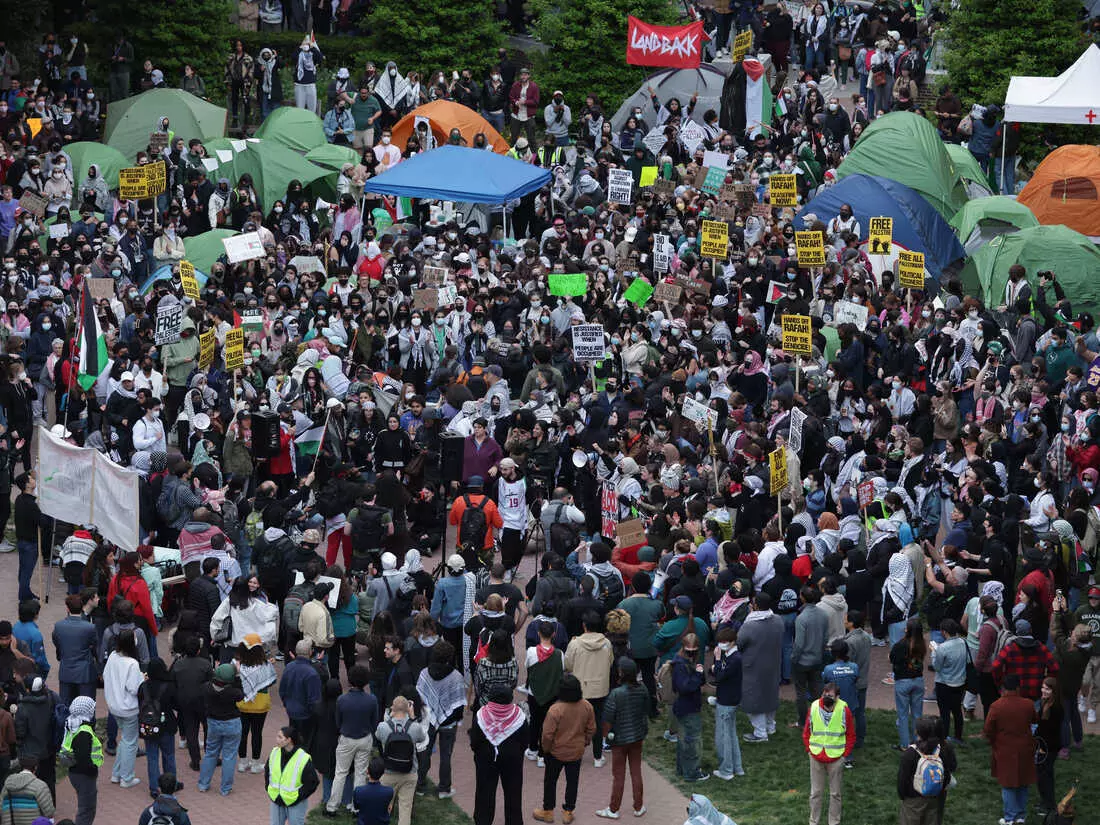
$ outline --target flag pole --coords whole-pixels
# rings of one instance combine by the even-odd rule
[[[69,353],[70,367],[66,397],[66,408],[63,423],[67,431],[73,405],[72,390],[75,376],[79,369],[79,358],[78,351],[83,331],[83,311],[84,291],[88,289],[87,277],[82,282],[80,299],[77,310],[77,330]]]
[[[311,470],[311,474],[315,473],[317,464],[318,464],[321,452],[324,446],[324,440],[327,433],[327,428],[331,412],[331,408],[327,408],[322,433],[318,448]]]

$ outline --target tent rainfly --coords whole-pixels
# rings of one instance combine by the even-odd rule
[[[550,171],[502,155],[466,147],[448,145],[424,152],[367,181],[364,190],[393,196],[491,204],[503,204],[533,191],[550,182]]]

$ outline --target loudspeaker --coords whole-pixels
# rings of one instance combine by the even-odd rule
[[[453,436],[444,436],[440,439],[442,443],[441,452],[441,479],[444,484],[461,480],[463,471],[464,437],[455,435]]]
[[[272,411],[257,411],[252,413],[252,433],[253,453],[256,458],[274,458],[280,453],[280,421],[278,415]]]

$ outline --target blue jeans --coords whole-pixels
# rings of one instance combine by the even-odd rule
[[[228,720],[207,719],[207,729],[206,750],[201,762],[198,783],[199,790],[208,790],[211,784],[219,755],[222,761],[222,777],[220,790],[223,795],[229,794],[233,787],[234,773],[238,757],[238,748],[241,735],[241,722],[240,717]]]
[[[150,791],[159,792],[158,782],[162,773],[176,773],[175,744],[175,735],[170,733],[155,737],[147,737],[145,741],[146,755],[148,770]]]
[[[719,759],[718,772],[725,774],[739,774],[743,773],[742,759],[736,723],[737,706],[725,706],[720,704],[715,706],[715,750]]]
[[[1008,156],[1003,164],[1000,157],[994,159],[994,180],[1001,194],[1015,194],[1015,184],[1016,156]],[[1002,186],[1001,174],[1002,176],[1002,164],[1004,178]]]
[[[858,689],[859,707],[853,711],[853,715],[856,727],[856,747],[861,747],[864,743],[866,736],[866,716],[867,688]]]
[[[37,542],[20,540],[17,542],[18,560],[18,600],[22,602],[36,597],[31,590],[30,584],[38,558]]]
[[[897,727],[899,734],[899,743],[903,748],[909,746],[915,739],[915,721],[921,717],[924,689],[923,678],[908,678],[895,680],[895,701],[897,717]]]
[[[242,528],[239,532],[236,545],[237,559],[241,570],[241,574],[247,579],[250,575],[250,566],[252,551],[253,550]]]
[[[139,733],[138,714],[129,717],[115,716],[118,725],[119,739],[117,753],[112,770],[112,778],[116,778],[123,782],[134,778],[134,771],[138,745]]]
[[[784,634],[782,643],[781,666],[781,679],[786,682],[790,682],[792,676],[791,659],[795,634],[795,628],[797,617],[797,612],[792,612],[785,614],[780,614],[784,624]]]
[[[675,716],[681,728],[676,748],[676,772],[678,776],[688,779],[694,778],[700,773],[699,762],[699,746],[702,725],[700,713],[692,713],[685,716]]]
[[[1027,804],[1029,795],[1029,786],[1001,789],[1003,809],[1003,817],[1006,822],[1026,819]]]
[[[304,825],[308,808],[308,800],[301,800],[290,807],[286,807],[280,806],[271,801],[270,805],[270,817],[269,821],[270,825]]]
[[[902,621],[888,624],[887,628],[888,632],[888,637],[891,647],[899,642],[904,637],[906,625],[906,621]]]
[[[334,781],[334,775],[322,775],[322,805],[325,806],[329,802]],[[353,781],[345,782],[343,790],[341,794],[342,798],[339,804],[343,806],[351,804],[353,793]]]
[[[266,119],[267,116],[281,105],[278,101],[260,94],[260,101],[261,119]]]
[[[828,48],[823,44],[817,47],[814,46],[812,40],[808,40],[805,48],[806,56],[804,69],[810,70],[815,68],[824,70],[826,58],[828,53]]]
[[[505,116],[503,111],[499,113],[493,114],[482,110],[481,114],[484,119],[491,124],[498,133],[503,133],[505,124]]]
[[[567,147],[571,145],[570,140],[568,133],[563,135],[555,135],[555,145],[558,147]]]

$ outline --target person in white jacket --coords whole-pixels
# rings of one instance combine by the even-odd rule
[[[145,414],[134,424],[133,435],[133,442],[135,450],[153,452],[166,452],[167,448],[163,423],[160,419],[161,403],[160,399],[155,397],[146,400],[144,404]]]
[[[248,634],[254,633],[260,636],[266,649],[272,652],[277,644],[279,611],[278,606],[256,597],[250,591],[247,578],[240,576],[233,584],[228,598],[224,600],[212,616],[210,623],[210,634],[212,639],[221,639],[226,630],[226,622],[230,620],[229,636],[226,640],[225,649],[231,652],[236,650]]]
[[[119,635],[115,649],[109,656],[104,671],[104,693],[108,709],[117,721],[119,729],[118,749],[112,770],[111,781],[124,789],[140,785],[142,781],[135,776],[134,769],[138,749],[139,727],[139,709],[138,690],[144,680],[138,660],[135,638],[132,630],[124,630]]]

